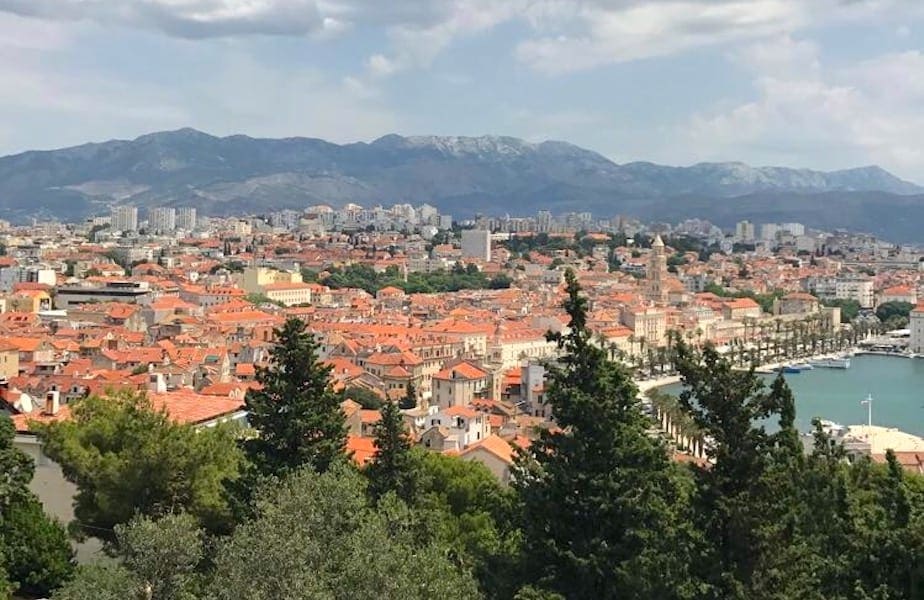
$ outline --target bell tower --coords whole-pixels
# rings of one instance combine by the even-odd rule
[[[667,259],[665,253],[665,246],[659,234],[656,236],[652,244],[648,267],[647,278],[647,295],[649,299],[655,302],[667,302],[667,297],[666,281],[667,277]]]

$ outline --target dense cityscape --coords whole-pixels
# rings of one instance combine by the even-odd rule
[[[316,392],[332,396],[345,421],[344,453],[355,466],[371,471],[381,451],[382,419],[397,420],[410,448],[482,465],[502,489],[515,482],[518,457],[558,428],[553,388],[562,386],[557,369],[574,329],[566,298],[578,287],[586,301],[585,325],[589,343],[626,368],[640,390],[639,407],[650,416],[646,436],[666,444],[675,463],[709,467],[716,459],[716,440],[662,386],[695,378],[682,368],[676,347],[706,348],[736,372],[797,373],[812,366],[848,369],[852,356],[865,353],[909,357],[924,352],[923,251],[854,233],[813,231],[798,223],[740,223],[730,232],[698,219],[672,224],[542,211],[530,217],[487,217],[456,221],[430,205],[321,207],[230,218],[200,217],[194,207],[150,209],[142,220],[137,207],[123,206],[83,223],[0,224],[2,311],[0,403],[16,428],[12,445],[37,461],[31,488],[52,516],[83,531],[77,556],[92,556],[119,521],[82,495],[95,477],[70,444],[89,444],[83,452],[103,452],[80,428],[95,427],[91,398],[111,398],[110,403],[143,401],[154,413],[195,431],[233,424],[256,426],[254,400],[274,385],[273,371],[284,336],[310,335]],[[871,405],[869,423],[849,427],[826,420],[821,427],[851,455],[885,463],[887,456],[910,473],[921,474],[924,439],[898,426],[874,426]],[[811,426],[799,430],[806,450],[812,448]],[[77,429],[55,428],[76,418]]]
[[[869,0],[0,0],[0,600],[924,600],[924,1]]]

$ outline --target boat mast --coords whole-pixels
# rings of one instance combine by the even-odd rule
[[[868,427],[872,427],[872,402],[873,400],[871,394],[868,394],[867,399],[861,401],[861,405],[866,404],[868,411]]]

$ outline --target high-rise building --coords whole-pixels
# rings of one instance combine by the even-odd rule
[[[137,207],[131,206],[119,206],[112,209],[111,216],[111,229],[117,231],[136,231],[138,227],[138,211]]]
[[[754,224],[747,220],[737,222],[735,237],[740,241],[747,242],[755,240],[755,231]]]
[[[804,225],[800,223],[791,222],[789,223],[784,223],[781,225],[781,229],[788,232],[792,235],[797,237],[800,236],[805,235],[805,229]]]
[[[188,231],[194,230],[197,225],[197,209],[193,207],[179,207],[176,212],[176,228]]]
[[[772,241],[776,240],[778,233],[780,233],[781,229],[779,225],[774,223],[765,223],[761,225],[760,234],[761,232],[761,239],[767,241]]]
[[[536,220],[537,228],[537,232],[550,232],[552,223],[552,216],[550,211],[544,210],[540,210],[537,214]]]
[[[168,207],[157,207],[155,208],[150,208],[148,212],[148,228],[151,232],[160,233],[168,233],[173,232],[176,228],[176,209]]]
[[[472,229],[462,231],[462,256],[465,258],[475,258],[487,262],[491,260],[491,232],[486,230],[480,230]]]
[[[438,221],[439,214],[438,209],[428,204],[423,204],[417,209],[419,216],[419,222],[423,224],[433,224]]]

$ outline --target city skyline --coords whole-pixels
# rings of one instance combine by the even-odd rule
[[[381,11],[347,0],[279,0],[252,4],[231,0],[157,1],[144,3],[0,2],[0,69],[13,93],[0,95],[0,154],[135,136],[153,130],[192,126],[218,135],[311,136],[342,142],[372,139],[384,134],[509,134],[530,140],[561,139],[598,151],[617,162],[644,160],[680,165],[717,159],[833,170],[874,163],[915,181],[924,181],[924,155],[916,148],[924,123],[919,115],[922,9],[897,1],[866,2],[773,0],[699,2],[482,2],[478,0],[402,3]]]

